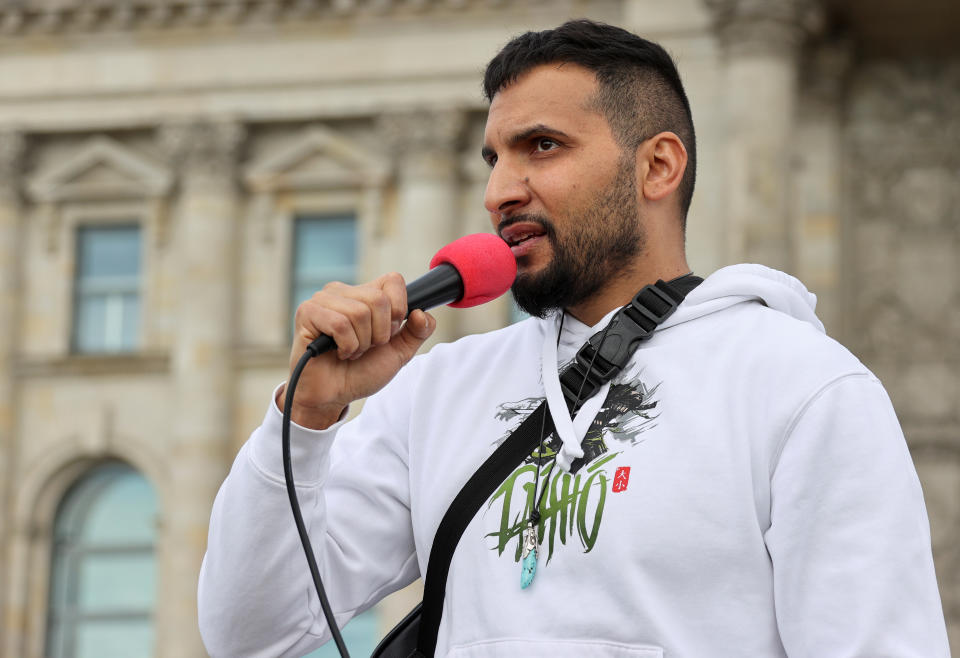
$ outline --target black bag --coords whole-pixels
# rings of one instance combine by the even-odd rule
[[[474,473],[454,499],[438,527],[431,550],[424,585],[424,599],[406,617],[385,636],[372,653],[371,658],[432,658],[435,651],[450,563],[461,536],[482,504],[524,459],[530,455],[544,437],[549,436],[555,428],[545,399]],[[606,328],[592,337],[578,352],[575,361],[561,374],[561,385],[569,411],[574,415],[580,404],[625,367],[639,344],[651,337],[657,326],[673,313],[689,291],[703,280],[689,274],[666,283],[662,281],[646,286],[613,317]]]
[[[420,625],[420,618],[423,604],[421,602],[396,625],[382,640],[375,649],[371,658],[413,658],[424,655],[417,652],[417,642]]]

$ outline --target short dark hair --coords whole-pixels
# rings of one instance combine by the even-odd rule
[[[681,212],[684,224],[692,197],[695,180],[696,160],[695,136],[690,106],[673,59],[661,46],[615,26],[583,19],[569,21],[552,30],[525,33],[512,39],[488,64],[484,78],[484,92],[489,102],[501,90],[535,67],[552,63],[574,63],[592,71],[597,79],[599,88],[595,107],[607,120],[619,144],[625,149],[636,149],[642,142],[660,132],[671,131],[678,135],[688,153],[687,167],[678,189]]]

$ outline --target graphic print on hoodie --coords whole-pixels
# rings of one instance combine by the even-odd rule
[[[556,431],[545,439],[540,480],[549,483],[543,494],[538,534],[541,550],[546,552],[548,564],[559,544],[569,549],[568,542],[575,536],[584,552],[590,552],[598,541],[607,495],[627,491],[631,467],[618,457],[635,449],[645,438],[642,434],[657,426],[662,381],[650,386],[641,377],[641,370],[635,358],[620,375],[611,382],[610,392],[580,443],[585,456],[570,460],[570,473],[563,472],[557,463],[558,451],[567,450]],[[821,335],[825,330],[814,312],[816,298],[798,281],[789,275],[758,265],[737,265],[720,270],[691,292],[673,315],[658,328],[658,332],[699,319],[744,303],[758,303],[811,325]],[[521,537],[534,502],[534,484],[539,453],[538,448],[497,490],[489,500],[483,514],[496,529],[486,535],[491,550],[497,550],[499,557],[510,550],[515,562],[520,562],[522,551]],[[542,397],[531,397],[514,402],[500,403],[495,418],[512,423],[498,443],[502,442],[542,401]],[[567,347],[574,352],[583,341],[602,328],[615,311],[594,327],[580,327],[577,345]],[[559,372],[573,360],[568,357],[552,374],[559,394]],[[557,333],[544,335],[545,345],[557,341]],[[541,372],[546,372],[551,361],[542,355]],[[565,407],[560,397],[556,408]],[[614,459],[624,466],[614,467]]]
[[[521,561],[522,534],[535,502],[534,483],[538,460],[540,464],[540,520],[538,526],[538,537],[549,562],[555,549],[576,537],[585,552],[590,552],[599,537],[606,498],[609,493],[625,491],[629,483],[629,465],[613,469],[609,463],[619,455],[643,442],[642,434],[655,427],[659,415],[656,396],[662,382],[649,387],[642,379],[640,373],[632,374],[625,371],[612,381],[608,394],[590,425],[582,442],[584,456],[572,461],[569,474],[557,467],[556,457],[563,444],[555,431],[544,439],[542,456],[539,445],[493,494],[488,502],[486,513],[499,514],[499,530],[487,535],[500,556],[511,548],[515,563]],[[498,444],[503,443],[544,400],[540,396],[499,404],[496,419],[512,423]]]

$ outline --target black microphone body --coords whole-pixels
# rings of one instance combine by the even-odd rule
[[[464,284],[461,276],[457,269],[451,264],[445,262],[437,265],[425,274],[408,284],[406,289],[408,305],[406,317],[415,309],[426,310],[460,300],[464,294]],[[335,342],[330,336],[323,334],[310,343],[307,349],[315,356],[335,348]]]
[[[407,285],[407,293],[408,305],[407,316],[415,309],[426,310],[461,300],[464,294],[464,283],[458,270],[452,265],[448,263],[440,263],[425,274]]]

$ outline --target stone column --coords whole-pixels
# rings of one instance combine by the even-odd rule
[[[179,277],[177,311],[178,326],[172,354],[172,380],[175,415],[172,421],[171,490],[166,492],[160,558],[161,581],[157,635],[160,639],[159,656],[182,658],[206,656],[197,629],[196,588],[213,499],[228,469],[234,390],[233,382],[234,330],[236,323],[236,256],[238,232],[235,173],[237,156],[243,133],[242,126],[231,122],[203,124],[170,125],[161,129],[160,138],[181,176],[173,243],[179,262]]]
[[[960,87],[960,62],[932,56],[903,61],[876,59],[858,62],[845,89],[843,161],[844,265],[843,296],[844,342],[883,382],[895,407],[922,484],[930,522],[934,558],[951,646],[960,647],[960,405],[960,259],[960,207],[957,182],[960,169]]]
[[[842,241],[841,146],[843,142],[843,94],[848,82],[852,53],[848,43],[837,41],[821,45],[806,57],[800,86],[802,90],[794,142],[804,146],[795,154],[791,182],[793,202],[794,272],[817,297],[817,314],[824,323],[828,333],[836,337],[840,331],[843,307],[841,296],[842,262],[841,251]]]
[[[817,15],[814,0],[705,0],[712,11],[724,59],[723,91],[725,99],[725,153],[727,245],[727,261],[747,260],[790,271],[793,265],[790,223],[789,182],[797,90],[799,49]]]
[[[15,481],[13,460],[16,453],[14,443],[14,381],[13,372],[18,301],[20,260],[19,195],[20,163],[24,145],[22,133],[3,130],[0,134],[0,482],[0,538],[6,538],[0,545],[0,632],[0,636],[17,636],[22,630],[22,610],[10,610],[11,601],[6,600],[10,547],[13,542],[10,531],[12,520],[11,503]]]
[[[392,231],[396,268],[409,280],[425,272],[430,259],[439,248],[458,236],[459,222],[457,205],[458,167],[456,147],[463,131],[464,115],[457,109],[394,112],[380,118],[380,130],[395,160],[397,187],[396,213]],[[430,343],[452,339],[458,336],[456,318],[448,313],[449,309],[439,308],[432,312],[438,318],[438,327]]]

